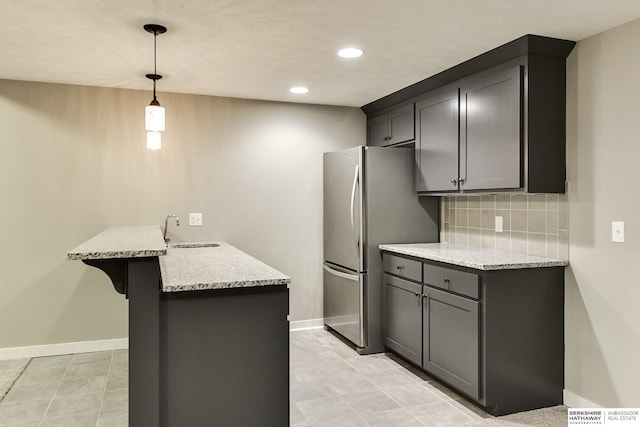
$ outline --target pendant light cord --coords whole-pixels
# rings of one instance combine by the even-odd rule
[[[161,106],[157,100],[156,90],[157,86],[157,81],[163,77],[157,74],[157,36],[166,32],[168,30],[164,26],[156,24],[146,24],[144,28],[146,32],[153,34],[154,38],[154,48],[153,53],[154,69],[153,74],[146,74],[146,78],[153,80],[153,99],[150,105]]]
[[[157,38],[157,32],[158,31],[154,30],[154,75],[157,75],[157,67],[156,60],[157,50],[156,46]],[[157,102],[156,95],[156,79],[153,79],[153,100]]]

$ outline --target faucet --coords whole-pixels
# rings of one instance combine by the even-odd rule
[[[178,217],[175,214],[171,214],[167,216],[165,220],[163,236],[164,240],[167,245],[170,241],[170,240],[167,236],[168,222],[169,218],[174,218],[176,222],[176,226],[180,226],[180,222]]]

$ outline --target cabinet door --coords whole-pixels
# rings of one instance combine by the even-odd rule
[[[389,119],[388,123],[389,129],[389,138],[387,142],[387,145],[395,144],[414,140],[415,136],[414,129],[414,103],[406,106],[389,113]]]
[[[418,365],[422,365],[422,285],[385,274],[383,274],[383,283],[385,308],[384,312],[385,338],[385,345],[410,361]]]
[[[461,89],[460,185],[461,190],[481,190],[518,188],[522,186],[521,172],[522,132],[522,68],[518,66],[463,85]]]
[[[479,365],[479,303],[465,298],[424,286],[423,320],[423,368],[437,376],[471,397],[476,399],[480,398]]]
[[[386,114],[382,116],[377,117],[367,120],[368,131],[367,140],[367,145],[372,146],[383,146],[388,144],[388,118]]]
[[[416,104],[415,109],[416,137],[415,147],[416,159],[416,192],[433,191],[458,191],[458,175],[459,109],[459,97],[458,88],[439,93]]]

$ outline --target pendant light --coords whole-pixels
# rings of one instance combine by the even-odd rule
[[[157,74],[156,65],[156,39],[158,34],[162,34],[166,32],[167,28],[161,25],[155,24],[146,24],[143,28],[148,32],[154,35],[154,74],[146,74],[147,78],[153,81],[153,99],[149,105],[145,109],[145,126],[147,133],[147,149],[157,150],[161,148],[161,132],[165,130],[165,109],[161,106],[156,97],[156,82],[162,78],[162,75]]]

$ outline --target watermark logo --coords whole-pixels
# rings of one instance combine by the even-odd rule
[[[600,426],[605,425],[609,426],[632,427],[640,427],[640,408],[570,408],[568,411],[568,426]]]

